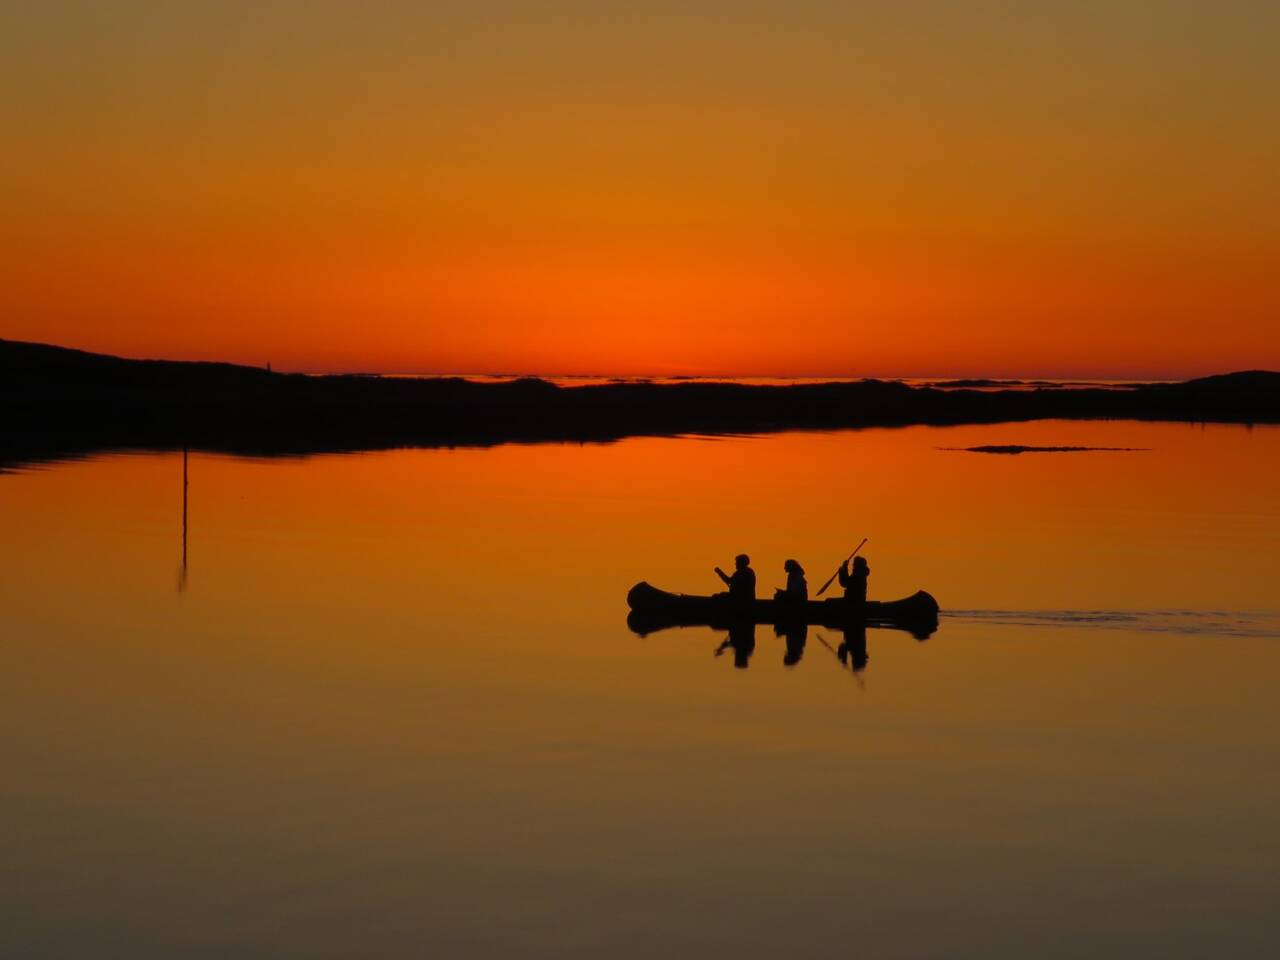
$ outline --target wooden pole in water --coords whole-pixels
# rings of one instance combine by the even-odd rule
[[[185,590],[187,579],[188,533],[188,492],[189,480],[188,457],[188,446],[184,444],[183,455],[182,504],[182,523],[181,562],[178,587],[180,593]]]

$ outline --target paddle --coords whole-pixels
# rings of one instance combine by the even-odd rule
[[[859,688],[865,690],[865,682],[857,669],[855,669],[841,658],[839,652],[833,648],[825,639],[820,632],[816,635],[821,642],[837,659],[842,669],[849,669],[853,675],[858,684]]]
[[[823,637],[821,633],[816,633],[817,637],[824,647],[825,647],[839,660],[840,660],[839,655],[837,650],[831,646],[829,642]],[[840,661],[841,666],[845,667],[844,661]]]
[[[816,596],[822,596],[835,580],[839,572],[839,568],[817,592]],[[842,564],[840,570],[860,551],[867,541],[865,537],[862,541]]]

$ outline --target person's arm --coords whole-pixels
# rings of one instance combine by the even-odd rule
[[[841,587],[847,587],[849,584],[850,577],[846,563],[842,565],[838,572],[838,582]]]
[[[723,570],[717,566],[713,570],[725,584],[731,586],[732,584],[731,577],[725,574]]]

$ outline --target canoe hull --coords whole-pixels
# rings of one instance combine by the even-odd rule
[[[627,597],[631,612],[627,622],[635,632],[643,634],[674,626],[708,626],[726,628],[735,623],[781,624],[801,623],[839,628],[850,626],[880,627],[906,630],[921,639],[937,630],[939,608],[935,599],[923,590],[903,599],[891,601],[869,601],[862,606],[850,605],[843,597],[802,602],[758,598],[747,604],[731,603],[726,595],[704,596],[669,593],[642,582],[632,587]]]

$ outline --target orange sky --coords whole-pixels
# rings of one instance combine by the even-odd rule
[[[134,355],[272,362],[278,369],[629,374],[1179,376],[1257,366],[1280,368],[1280,89],[1272,54],[1280,40],[1280,8],[1250,3],[925,4],[921,3],[649,4],[547,2],[536,4],[303,3],[198,5],[147,3],[8,5],[0,15],[0,201],[0,335]]]

